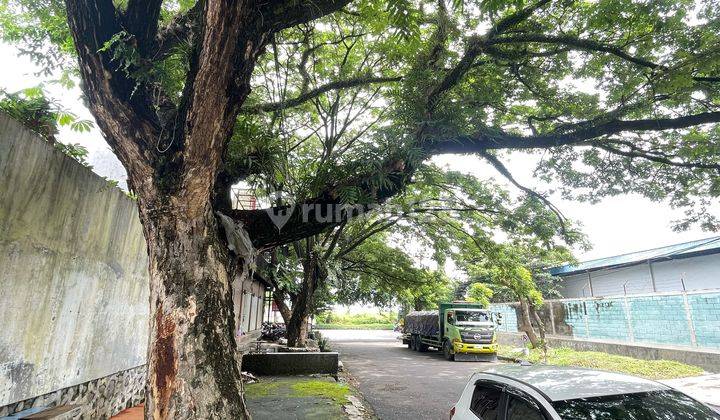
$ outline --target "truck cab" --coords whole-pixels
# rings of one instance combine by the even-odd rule
[[[497,344],[496,327],[501,322],[498,315],[486,309],[464,307],[448,307],[443,309],[441,305],[442,323],[443,352],[448,360],[452,360],[459,356],[463,359],[465,355],[473,356],[478,355],[495,355],[497,351]]]

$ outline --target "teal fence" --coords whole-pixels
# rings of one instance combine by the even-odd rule
[[[607,340],[634,343],[658,344],[699,348],[720,348],[720,290],[704,291],[663,293],[595,298],[552,300],[546,300],[540,313],[548,334],[573,337],[579,339]],[[492,304],[491,309],[503,314],[504,324],[500,327],[500,331],[517,332],[518,305],[514,303],[507,304]]]

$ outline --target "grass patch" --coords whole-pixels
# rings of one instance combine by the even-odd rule
[[[318,315],[316,318],[317,323],[315,328],[328,330],[335,329],[362,330],[393,330],[397,319],[397,312],[377,313],[340,314],[328,311]]]
[[[393,330],[395,325],[391,323],[375,324],[377,323],[369,324],[334,324],[316,324],[315,328],[328,330],[337,329],[360,330]]]
[[[298,377],[299,378],[276,379],[267,380],[264,378],[258,382],[245,385],[245,396],[250,400],[255,400],[270,396],[282,398],[284,397],[297,398],[309,397],[326,399],[340,405],[345,404],[350,393],[349,385],[336,382],[335,380],[309,379]]]
[[[348,385],[325,381],[317,380],[310,380],[308,381],[298,382],[292,385],[292,396],[297,397],[320,397],[329,399],[339,404],[343,404],[347,401],[347,397],[350,392]]]
[[[693,376],[699,376],[705,372],[702,368],[674,361],[662,360],[646,360],[594,351],[578,351],[568,348],[552,348],[548,350],[547,361],[548,365],[583,367],[629,374],[655,380],[662,379],[670,379]],[[520,352],[513,352],[513,349],[507,346],[500,346],[498,353],[501,356],[517,358],[527,360],[533,363],[544,363],[542,352],[538,349],[532,349],[529,356],[525,356]]]
[[[280,386],[279,382],[260,381],[250,384],[246,384],[244,388],[245,396],[248,398],[254,398],[265,397],[277,393]]]

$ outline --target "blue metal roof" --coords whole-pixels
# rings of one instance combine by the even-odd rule
[[[720,253],[720,236],[709,238],[678,244],[631,253],[610,257],[581,262],[575,265],[569,264],[549,269],[549,274],[563,276],[581,272],[592,271],[605,268],[634,265],[651,261],[665,260],[705,254]]]

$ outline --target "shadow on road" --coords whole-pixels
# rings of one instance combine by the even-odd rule
[[[445,360],[440,352],[431,351],[423,353],[411,351],[397,339],[397,333],[390,331],[367,331],[327,330],[324,334],[329,338],[334,349],[339,351],[345,367],[357,381],[360,390],[381,419],[446,419],[452,406],[458,399],[468,379],[474,372],[487,369],[498,364],[497,362],[452,362]]]

